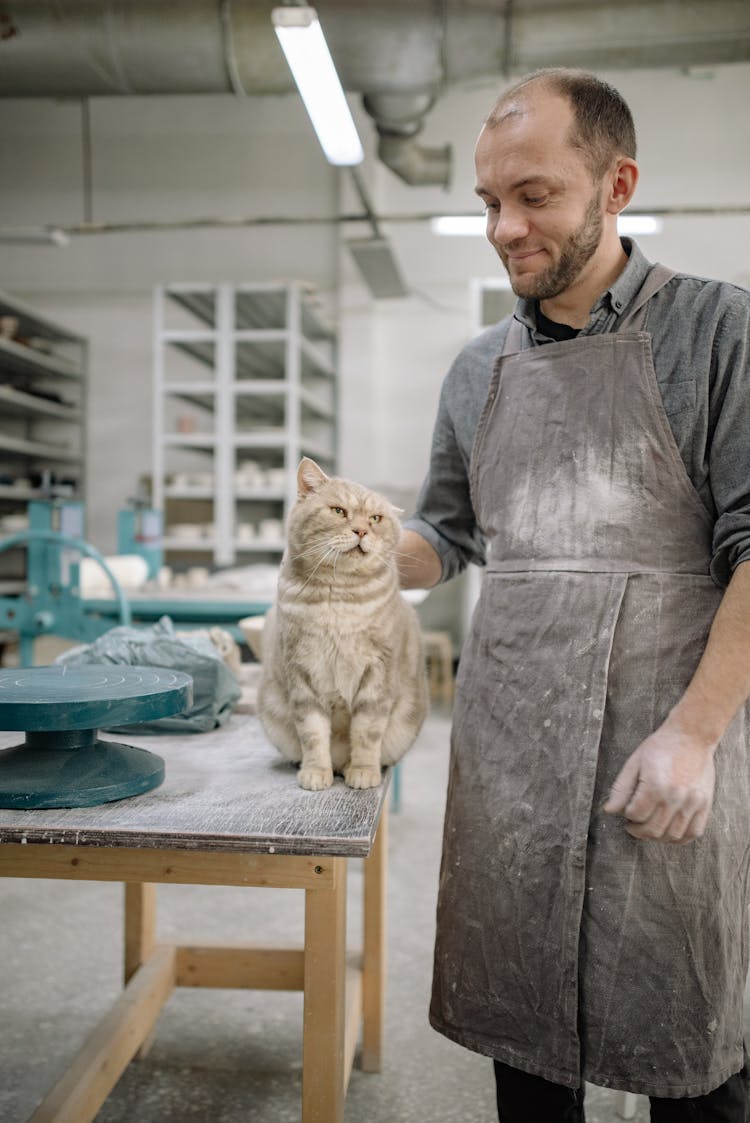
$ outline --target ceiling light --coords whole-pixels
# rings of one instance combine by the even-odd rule
[[[56,227],[42,226],[26,226],[22,227],[0,227],[0,243],[5,244],[30,245],[35,244],[65,246],[69,244],[69,236],[61,229]]]
[[[329,162],[335,165],[357,165],[364,159],[364,152],[348,104],[314,7],[275,7],[271,14],[275,31],[319,141]]]
[[[486,217],[482,215],[450,215],[431,218],[431,229],[434,234],[458,236],[483,236],[486,232]],[[660,233],[663,227],[663,221],[655,216],[643,215],[619,215],[617,223],[618,235],[647,235]]]
[[[482,215],[449,215],[432,218],[431,223],[431,229],[434,234],[453,236],[483,236],[486,232],[486,217]]]
[[[661,233],[663,227],[663,220],[654,216],[644,215],[622,215],[618,216],[617,225],[618,235],[648,235]]]

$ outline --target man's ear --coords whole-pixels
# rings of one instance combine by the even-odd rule
[[[639,176],[638,164],[630,157],[619,157],[608,179],[608,195],[606,201],[607,212],[611,214],[618,214],[628,206],[634,195]]]

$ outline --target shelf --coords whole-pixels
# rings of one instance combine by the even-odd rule
[[[213,552],[215,548],[215,544],[214,539],[201,538],[193,539],[178,537],[173,537],[166,534],[163,539],[163,549],[172,551],[193,552]]]
[[[0,501],[3,515],[12,524],[19,521],[30,501],[45,498],[47,493],[39,486],[41,476],[48,476],[51,483],[66,482],[65,493],[75,500],[83,500],[85,477],[85,425],[88,345],[85,338],[49,320],[13,296],[0,291],[0,316],[7,318],[0,340],[0,476],[8,482],[0,484]],[[22,550],[20,561],[16,550],[0,554],[0,581],[24,579],[28,562],[28,551]]]
[[[257,488],[259,489],[249,489],[245,491],[239,490],[235,490],[234,498],[236,502],[283,502],[286,497],[283,492],[278,490]]]
[[[278,556],[284,550],[284,541],[236,536],[235,513],[240,510],[239,523],[257,527],[272,515],[282,526],[297,496],[296,471],[299,458],[309,454],[329,469],[335,469],[337,425],[335,333],[317,309],[312,289],[297,281],[268,284],[172,284],[157,287],[155,294],[156,346],[154,372],[154,500],[157,507],[169,503],[165,518],[173,527],[183,522],[189,527],[207,519],[215,530],[212,541],[181,538],[167,532],[164,548],[177,559],[190,552],[211,552],[215,565],[232,565],[238,557]],[[213,486],[201,485],[198,471],[195,485],[170,482],[172,478],[191,478],[190,452],[210,457]],[[198,518],[189,506],[190,501],[206,504]],[[187,406],[187,422],[181,416],[180,405]],[[194,425],[200,432],[176,432]]]
[[[282,540],[264,540],[259,538],[250,540],[242,539],[234,539],[234,548],[239,553],[254,553],[267,552],[282,553],[286,547],[286,543]]]
[[[74,422],[80,422],[82,418],[81,411],[73,406],[63,404],[8,386],[0,385],[0,410],[7,416],[27,416],[31,414],[62,420]]]
[[[162,439],[165,445],[173,447],[178,447],[194,449],[198,451],[205,452],[213,451],[217,440],[213,434],[190,434],[166,433]]]
[[[284,282],[277,285],[253,284],[236,286],[234,293],[235,318],[235,329],[242,331],[257,329],[263,331],[275,327],[285,330],[289,327],[287,320],[289,285]],[[166,295],[175,303],[181,306],[199,321],[214,328],[217,322],[217,300],[215,287],[207,285],[171,284],[166,287]],[[336,337],[334,328],[312,304],[312,289],[306,286],[296,286],[301,289],[303,298],[300,302],[301,331],[307,338],[332,340]]]
[[[40,489],[15,485],[0,484],[0,500],[6,499],[30,501],[30,500],[43,497]]]
[[[67,342],[80,344],[84,342],[83,338],[58,325],[54,324],[42,317],[33,309],[15,297],[0,291],[0,316],[12,316],[19,319],[18,334],[25,338],[39,338],[54,342]]]
[[[80,454],[71,452],[69,448],[35,441],[12,437],[0,432],[0,451],[22,457],[69,464],[80,464],[83,458]]]
[[[184,499],[198,499],[213,500],[214,496],[214,492],[213,488],[187,487],[166,486],[164,489],[164,494],[166,498]]]
[[[286,372],[286,332],[274,330],[264,332],[234,333],[236,378],[243,380],[273,379],[283,382]],[[212,368],[215,362],[215,341],[205,335],[172,332],[165,335],[165,342],[207,368]],[[330,379],[334,377],[334,366],[319,349],[304,341],[300,346],[301,373],[303,378],[323,378]]]
[[[62,356],[49,354],[37,349],[15,341],[0,337],[0,371],[5,375],[9,374],[17,376],[51,376],[75,380],[80,380],[82,376],[80,368]]]

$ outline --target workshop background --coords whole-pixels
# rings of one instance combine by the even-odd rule
[[[152,477],[161,435],[153,428],[155,367],[161,344],[155,320],[156,287],[301,282],[316,312],[336,329],[336,470],[379,489],[408,509],[424,476],[441,381],[453,357],[474,331],[512,305],[496,254],[482,237],[433,234],[433,217],[481,213],[474,193],[472,151],[482,119],[498,92],[528,69],[559,64],[593,69],[620,89],[636,116],[641,180],[630,212],[661,218],[660,232],[637,239],[649,259],[750,287],[750,8],[745,0],[616,0],[320,0],[317,7],[364,146],[366,159],[354,171],[327,164],[273,34],[270,5],[257,0],[158,2],[0,0],[0,290],[88,342],[85,418],[85,538],[106,556],[118,551],[116,513]],[[350,1123],[475,1123],[493,1118],[493,1091],[488,1063],[450,1045],[427,1028],[426,1015],[450,707],[438,704],[419,742],[403,764],[403,809],[393,817],[387,1067],[382,1078],[354,1072],[345,1111]],[[117,886],[51,884],[41,901],[20,881],[7,890],[0,933],[7,972],[0,1064],[0,1119],[20,1121],[117,986],[119,948],[90,935],[117,925]],[[253,999],[263,1077],[231,1077],[248,1006],[195,1006],[210,999],[192,995],[174,1001],[150,1059],[131,1069],[100,1113],[101,1120],[283,1123],[298,1116],[299,1074],[284,1018],[298,998]],[[427,626],[447,631],[459,650],[471,594],[466,580],[433,592],[420,609]],[[203,889],[167,893],[169,924],[178,929],[201,913],[206,928],[227,924],[236,896],[225,890],[218,909]],[[590,1090],[590,1120],[616,1119],[613,1094]],[[0,462],[4,471],[28,468],[2,445],[9,414],[0,404]],[[280,893],[273,921],[282,932],[289,906]],[[20,511],[0,485],[0,514]],[[57,923],[64,909],[81,925],[70,933]],[[83,943],[89,958],[83,983],[76,965]],[[38,1023],[43,1031],[44,1056],[33,1056]],[[179,1015],[193,1020],[187,1041]],[[249,549],[236,557],[247,565],[256,554]],[[26,910],[34,899],[31,937]],[[179,570],[179,550],[168,561]]]

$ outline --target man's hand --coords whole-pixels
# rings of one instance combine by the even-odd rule
[[[666,722],[638,746],[628,759],[613,784],[609,798],[604,807],[605,812],[623,814],[628,821],[627,830],[634,838],[665,842],[686,843],[700,837],[704,832],[713,802],[715,775],[713,755],[715,746],[708,747]]]
[[[404,589],[431,588],[439,583],[442,573],[442,564],[439,556],[433,547],[418,533],[406,528],[402,532],[396,555],[400,587]]]

